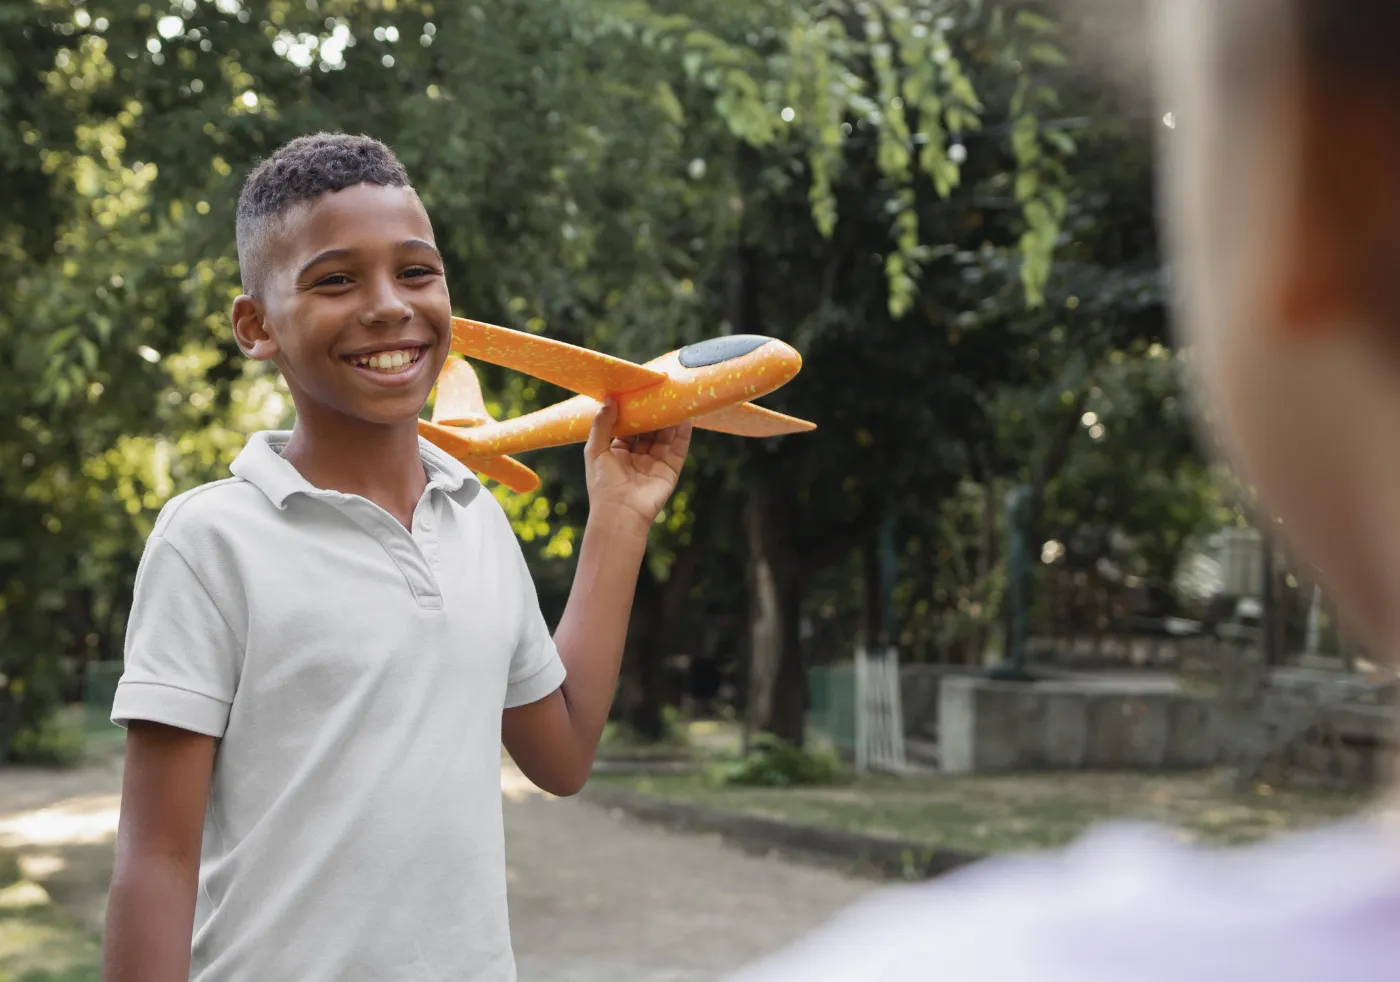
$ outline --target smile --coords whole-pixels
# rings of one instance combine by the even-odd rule
[[[377,352],[370,354],[347,356],[343,359],[358,368],[367,370],[378,374],[391,375],[405,373],[418,363],[427,350],[427,346],[417,346]]]

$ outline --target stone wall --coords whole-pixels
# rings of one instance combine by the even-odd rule
[[[1220,760],[1214,699],[1165,690],[1159,682],[1131,680],[1057,680],[1023,684],[992,681],[969,675],[944,677],[939,687],[939,755],[943,772],[955,774],[1048,770],[1124,769],[1155,770],[1211,766]]]
[[[1256,757],[1242,761],[1254,777],[1268,782],[1308,785],[1371,787],[1388,782],[1395,773],[1397,712],[1394,681],[1350,672],[1292,667],[1272,670],[1252,701],[1256,707],[1250,737]],[[1241,731],[1250,728],[1236,726],[1225,739],[1231,746],[1241,741]]]
[[[1276,782],[1373,784],[1400,771],[1395,732],[1400,723],[1394,686],[1370,686],[1356,673],[1239,665],[1222,658],[1219,697],[1182,693],[1167,673],[1070,674],[1029,684],[994,682],[963,667],[909,665],[901,668],[907,737],[937,741],[937,764],[947,773],[990,773],[1035,770],[1135,769],[1162,770],[1231,765]],[[1328,725],[1284,748],[1290,734],[1308,731],[1322,717]]]
[[[901,699],[905,735],[937,740],[941,683],[947,677],[960,677],[972,675],[977,670],[968,666],[921,664],[906,664],[900,666]]]

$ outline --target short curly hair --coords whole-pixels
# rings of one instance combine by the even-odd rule
[[[283,144],[250,173],[242,188],[237,205],[236,236],[241,278],[245,292],[256,296],[269,270],[269,243],[285,213],[299,203],[311,201],[323,194],[364,183],[383,186],[413,188],[406,171],[389,146],[369,136],[324,132],[300,137]]]

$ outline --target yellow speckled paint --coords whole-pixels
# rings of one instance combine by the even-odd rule
[[[474,372],[466,361],[450,357],[442,372],[432,421],[420,421],[420,432],[429,440],[479,472],[516,490],[531,490],[539,484],[535,473],[505,455],[585,441],[603,400],[612,394],[618,401],[617,436],[630,436],[693,420],[697,427],[743,436],[764,437],[811,431],[814,424],[749,404],[746,400],[778,389],[801,370],[801,355],[787,344],[772,338],[751,351],[714,365],[686,368],[673,351],[642,366],[543,337],[454,317],[452,350],[467,356],[511,368],[580,393],[576,397],[510,420],[493,421],[486,410]]]

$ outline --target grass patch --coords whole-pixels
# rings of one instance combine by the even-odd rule
[[[663,712],[664,731],[660,741],[644,741],[626,724],[617,720],[608,721],[600,738],[599,757],[615,756],[633,758],[653,757],[671,759],[682,757],[708,759],[737,754],[741,743],[742,728],[732,721],[711,719],[688,720],[675,708],[667,707]]]
[[[1333,821],[1357,813],[1369,803],[1369,797],[1351,793],[1266,790],[1241,796],[1231,792],[1228,773],[1214,772],[1161,775],[1123,774],[1058,774],[1002,776],[899,778],[866,774],[839,785],[780,788],[721,786],[699,774],[600,775],[593,779],[659,797],[735,812],[982,853],[1056,848],[1071,842],[1090,828],[1108,820],[1142,820],[1176,829],[1185,839],[1208,844],[1240,844]]]
[[[0,982],[100,982],[101,947],[99,939],[57,908],[42,889],[25,880],[0,888]]]

